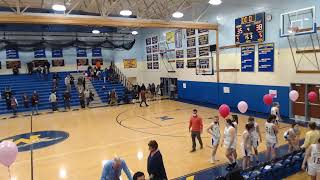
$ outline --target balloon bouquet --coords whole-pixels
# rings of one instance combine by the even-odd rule
[[[18,153],[18,149],[15,143],[11,141],[4,141],[0,143],[0,163],[8,168],[9,175],[9,179],[11,180],[10,167],[15,161]]]

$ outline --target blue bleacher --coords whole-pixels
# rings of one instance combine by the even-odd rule
[[[109,91],[111,92],[114,88],[118,96],[118,100],[122,100],[124,96],[125,92],[125,88],[122,84],[118,83],[116,83],[114,84],[107,80],[105,84],[103,80],[93,80],[92,83],[102,102],[104,103],[108,103],[108,97]],[[105,86],[105,88],[103,91],[103,86]]]

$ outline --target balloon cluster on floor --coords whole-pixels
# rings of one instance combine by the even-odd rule
[[[219,108],[219,113],[221,117],[226,118],[230,113],[230,107],[226,104],[222,104]],[[248,106],[247,102],[243,101],[240,101],[237,106],[238,110],[243,114],[247,112],[248,108]],[[272,105],[273,101],[274,95],[270,94],[267,94],[263,96],[263,100],[264,104],[268,106]],[[296,102],[297,101],[299,97],[299,93],[295,90],[293,90],[289,92],[289,97],[292,102]],[[309,102],[313,103],[317,101],[318,97],[317,93],[313,91],[312,91],[308,93],[308,98]]]

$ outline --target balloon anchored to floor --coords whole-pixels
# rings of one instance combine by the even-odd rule
[[[15,161],[18,153],[18,149],[15,143],[11,141],[4,141],[0,143],[0,163],[5,166],[9,168]]]
[[[219,108],[219,114],[224,118],[226,118],[230,113],[230,109],[228,105],[224,104],[222,104]]]
[[[264,104],[269,105],[271,105],[273,102],[273,96],[269,94],[267,94],[263,96],[263,100]]]
[[[313,91],[312,91],[308,93],[308,100],[312,103],[316,102],[316,101],[318,97],[317,93]]]
[[[290,100],[294,102],[297,101],[298,97],[299,99],[299,94],[296,90],[292,90],[291,92],[290,90],[289,96]]]
[[[239,111],[242,113],[246,113],[248,109],[248,104],[244,101],[240,101],[237,106]]]

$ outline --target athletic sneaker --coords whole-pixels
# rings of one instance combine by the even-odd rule
[[[215,164],[215,161],[212,159],[210,159],[210,163],[213,164]]]
[[[193,149],[190,151],[191,153],[196,151],[197,150]]]

